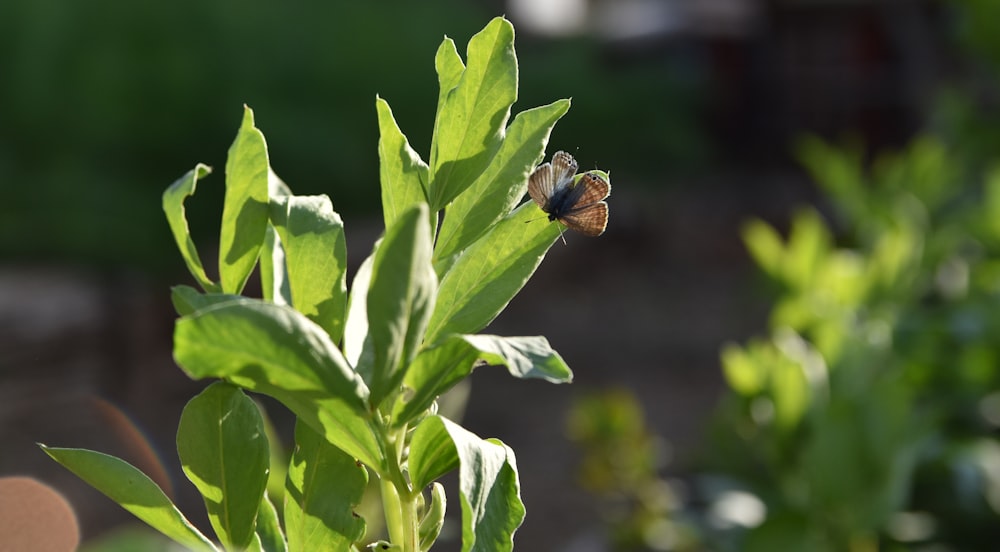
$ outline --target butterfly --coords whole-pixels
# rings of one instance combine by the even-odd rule
[[[578,166],[576,160],[568,153],[560,151],[554,154],[551,162],[540,165],[530,175],[528,185],[528,193],[538,206],[547,214],[550,221],[558,220],[567,227],[588,236],[599,236],[605,231],[609,216],[608,204],[603,200],[610,195],[610,183],[597,172],[586,172],[578,179],[574,179]]]

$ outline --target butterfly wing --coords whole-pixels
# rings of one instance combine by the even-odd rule
[[[576,184],[576,188],[582,188],[582,192],[576,200],[574,205],[582,208],[605,199],[610,195],[611,188],[609,182],[599,174],[594,172],[589,172],[582,175]]]
[[[576,184],[574,190],[578,195],[574,198],[573,206],[565,213],[558,218],[568,227],[588,236],[599,236],[605,231],[609,216],[609,210],[607,205],[603,200],[610,195],[610,183],[597,173],[589,172],[582,175]]]
[[[529,195],[543,211],[547,208],[548,199],[551,195],[554,188],[554,180],[552,176],[552,168],[550,163],[544,163],[536,168],[529,177],[528,188]]]
[[[595,237],[604,233],[609,219],[609,211],[608,206],[603,200],[583,207],[573,210],[558,219],[569,228],[588,236]]]
[[[558,187],[566,185],[575,174],[578,167],[576,160],[566,152],[559,151],[554,154],[551,163],[545,163],[537,167],[529,177],[528,188],[529,195],[543,211],[549,212],[549,199]]]
[[[558,151],[553,156],[552,162],[553,174],[555,178],[555,186],[557,187],[565,184],[575,175],[578,169],[578,163],[571,155],[563,151]]]

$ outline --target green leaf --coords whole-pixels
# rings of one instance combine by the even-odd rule
[[[518,114],[508,129],[502,145],[484,172],[447,208],[435,248],[435,263],[439,276],[447,272],[441,268],[450,257],[461,251],[511,211],[526,193],[528,177],[541,160],[551,131],[555,124],[570,108],[570,100],[560,100],[549,105],[525,111]]]
[[[162,197],[162,206],[176,243],[192,275],[205,291],[219,291],[218,285],[211,281],[206,274],[194,243],[191,237],[185,213],[184,200],[195,193],[197,181],[211,172],[211,168],[203,164],[199,164],[167,188]]]
[[[171,539],[189,549],[197,551],[217,551],[216,546],[190,523],[156,484],[137,468],[118,458],[98,452],[82,449],[49,447],[39,444],[45,453],[144,522]]]
[[[203,309],[178,320],[174,336],[174,358],[187,374],[196,379],[211,377],[224,379],[247,389],[275,397],[333,444],[376,469],[382,467],[382,455],[368,422],[366,404],[368,393],[363,381],[351,369],[323,329],[294,309],[245,298]]]
[[[754,350],[760,351],[761,345],[752,341],[748,347],[749,351],[735,344],[730,343],[725,345],[720,353],[723,370],[726,380],[731,388],[737,393],[745,397],[751,397],[763,391],[767,381],[767,367],[761,365],[759,357],[752,354]]]
[[[793,218],[789,237],[786,244],[783,272],[785,283],[797,289],[807,289],[819,270],[832,245],[832,238],[829,231],[818,212],[812,209],[803,209],[796,213]]]
[[[240,293],[256,262],[265,237],[268,213],[268,191],[269,165],[266,145],[263,135],[254,125],[253,111],[245,106],[243,122],[228,153],[226,167],[226,187],[221,228],[219,267],[222,291],[229,293]]]
[[[284,249],[277,231],[273,225],[269,224],[266,231],[264,244],[261,250],[260,265],[260,275],[263,300],[281,305],[290,305],[292,301],[288,278]]]
[[[302,422],[296,424],[295,435],[296,448],[290,463],[286,481],[285,504],[285,524],[289,547],[291,552],[318,550],[348,550],[353,542],[362,538],[365,532],[365,521],[354,514],[354,510],[360,502],[367,485],[368,475],[364,467],[358,465],[354,459],[330,444]]]
[[[843,148],[834,147],[816,136],[807,136],[797,141],[796,155],[817,184],[833,197],[848,217],[857,218],[870,213],[868,182],[864,170],[866,164],[864,148],[857,144],[851,144]]]
[[[459,458],[454,444],[447,430],[442,422],[442,417],[435,415],[426,418],[416,427],[411,437],[410,448],[410,455],[408,461],[409,475],[414,489],[423,489],[440,477],[448,473],[459,466]]]
[[[525,510],[519,494],[519,482],[514,452],[500,441],[494,439],[483,441],[457,424],[451,424],[449,431],[461,458],[460,479],[460,498],[463,514],[463,552],[507,552],[513,549],[513,534],[524,520]]]
[[[512,25],[501,16],[493,20],[470,40],[467,51],[467,66],[458,79],[457,85],[448,92],[438,114],[431,154],[431,178],[429,197],[432,212],[442,209],[472,183],[487,166],[499,147],[510,110],[517,96],[517,62],[514,49],[514,31]],[[439,65],[439,78],[444,82],[453,78],[457,66],[443,44],[439,54],[446,76],[442,79]]]
[[[404,376],[404,368],[412,359],[421,343],[436,293],[437,279],[431,265],[432,241],[426,204],[420,203],[402,215],[394,226],[389,228],[375,255],[369,292],[367,296],[367,314],[373,359],[370,372],[362,372],[371,390],[370,404],[376,409],[384,398],[395,391]]]
[[[187,315],[204,308],[226,302],[243,300],[244,298],[238,295],[218,293],[201,293],[189,286],[180,285],[171,288],[171,299],[176,311],[182,316]]]
[[[462,338],[476,348],[480,353],[480,359],[491,365],[504,365],[514,377],[529,379],[543,379],[552,383],[568,383],[572,381],[572,373],[559,354],[553,350],[545,337],[539,336],[505,337],[490,335],[467,335]]]
[[[780,278],[785,249],[782,238],[774,228],[762,220],[754,219],[745,224],[742,230],[742,237],[747,248],[759,267],[767,274],[774,278]]]
[[[478,363],[506,366],[513,376],[523,378],[539,378],[555,383],[571,382],[572,373],[561,357],[550,346],[545,337],[504,337],[489,335],[452,335],[439,344],[424,350],[416,357],[407,371],[403,384],[412,393],[404,402],[401,398],[396,404],[393,415],[393,423],[397,426],[407,423],[428,408],[435,399],[471,373]]]
[[[548,249],[560,235],[560,224],[547,221],[544,213],[532,202],[526,202],[497,224],[462,253],[441,281],[436,304],[426,333],[425,342],[434,343],[450,333],[469,334],[478,332],[497,316],[524,285],[540,263]]]
[[[335,343],[342,338],[347,301],[346,286],[346,266],[347,254],[343,223],[326,195],[314,196],[290,196],[276,199],[271,205],[271,220],[278,233],[283,251],[292,306],[325,329]]]
[[[376,105],[380,134],[378,147],[380,166],[380,176],[383,212],[385,228],[390,228],[403,213],[418,203],[426,203],[426,192],[429,176],[428,166],[410,146],[406,137],[397,126],[388,102],[377,96]]]
[[[249,545],[253,537],[257,513],[265,490],[269,465],[269,448],[262,419],[255,404],[239,388],[217,381],[188,402],[182,413],[178,429],[176,443],[183,471],[203,496],[211,523],[226,549],[243,549]]]
[[[436,142],[444,110],[444,106],[449,94],[457,85],[465,69],[465,65],[457,51],[454,41],[446,36],[437,50],[435,57],[435,68],[438,76],[439,86],[439,94],[436,109],[434,127],[432,137],[432,143]]]
[[[393,425],[399,427],[409,422],[427,409],[437,397],[452,387],[471,373],[480,355],[478,350],[462,338],[466,336],[452,336],[438,344],[420,352],[408,368],[403,383],[404,387],[410,395],[405,394],[398,398],[394,406],[392,417]]]
[[[433,482],[431,489],[431,502],[421,520],[418,528],[418,532],[420,543],[420,550],[425,551],[429,550],[435,542],[440,534],[442,528],[443,528],[447,502],[444,486],[437,482]]]
[[[362,262],[352,282],[348,303],[343,343],[343,351],[348,362],[358,373],[371,373],[371,342],[368,332],[367,297],[368,291],[370,285],[375,255],[382,240],[375,243],[372,253]]]
[[[425,419],[417,428],[411,441],[410,474],[416,488],[422,488],[455,465],[456,457],[460,468],[460,496],[463,524],[463,551],[504,552],[512,549],[514,532],[524,519],[524,508],[519,496],[519,482],[513,451],[497,440],[484,440],[453,422],[439,416],[432,416]]]
[[[435,68],[439,82],[439,94],[436,114],[440,115],[450,92],[458,85],[466,67],[457,50],[454,41],[446,36],[439,47],[435,55]],[[436,130],[438,117],[436,117],[435,128]]]
[[[269,498],[268,493],[265,492],[261,501],[258,513],[256,527],[256,533],[261,545],[261,549],[265,552],[287,552],[287,545],[282,531],[278,514],[276,508]]]

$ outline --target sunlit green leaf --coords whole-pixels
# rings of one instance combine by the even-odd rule
[[[806,288],[812,283],[822,262],[824,256],[830,249],[832,245],[832,238],[829,231],[817,211],[810,209],[803,209],[794,216],[790,233],[787,242],[783,270],[784,279],[787,284],[797,288]]]
[[[235,140],[229,150],[226,166],[226,187],[221,229],[219,267],[222,291],[229,293],[240,293],[256,262],[265,237],[268,213],[268,193],[269,165],[266,145],[262,133],[254,126],[253,111],[245,106],[243,120]]]
[[[421,550],[429,550],[439,536],[444,524],[447,502],[444,486],[437,482],[434,482],[431,487],[431,496],[430,503],[418,527],[418,533]]]
[[[275,397],[333,444],[374,468],[382,465],[382,454],[368,423],[367,398],[369,393],[363,381],[351,369],[325,331],[309,319],[290,308],[249,299],[224,303],[201,310],[177,320],[174,339],[174,358],[187,374],[196,379],[211,377],[224,379],[247,389]]]
[[[539,378],[555,383],[572,381],[572,373],[558,354],[550,346],[545,337],[504,337],[489,335],[452,335],[437,345],[422,351],[414,360],[407,372],[403,383],[410,393],[408,397],[397,402],[393,417],[394,423],[398,425],[408,422],[428,408],[437,397],[470,374],[478,362],[506,366],[512,375],[523,378]]]
[[[210,280],[206,274],[194,243],[191,237],[186,217],[184,205],[185,199],[195,193],[197,181],[211,172],[211,168],[202,164],[198,165],[167,188],[162,197],[162,206],[176,243],[192,275],[205,291],[219,291],[218,285]]]
[[[513,46],[514,34],[512,24],[498,16],[470,40],[467,52],[467,65],[454,88],[448,92],[441,107],[432,144],[429,200],[432,211],[440,210],[472,183],[487,166],[499,147],[510,110],[517,96],[517,62]],[[456,66],[453,61],[445,61],[447,73],[443,81],[454,77]],[[438,51],[446,60],[451,57]]]
[[[419,202],[426,202],[426,192],[429,176],[428,166],[410,146],[406,137],[397,126],[388,103],[381,98],[376,98],[376,104],[380,133],[378,148],[379,153],[382,205],[385,228],[390,228],[403,213]],[[433,215],[432,226],[436,221],[436,214]]]
[[[465,69],[465,65],[457,51],[454,41],[445,36],[437,51],[435,57],[435,67],[439,84],[439,92],[435,115],[434,126],[432,136],[432,144],[436,142],[440,127],[442,123],[442,117],[445,112],[444,107],[449,94],[457,85]]]
[[[269,448],[261,417],[255,404],[240,389],[228,384],[219,382],[210,386],[188,402],[181,416],[177,434],[177,448],[183,471],[203,496],[212,526],[227,549],[241,549],[247,547],[253,537],[257,514],[267,481]]]
[[[453,422],[439,416],[430,416],[422,421],[414,433],[411,443],[410,474],[416,488],[422,488],[441,475],[459,465],[460,498],[462,509],[463,551],[503,552],[511,550],[513,534],[524,518],[524,508],[519,496],[519,481],[513,451],[497,440],[484,440]]]
[[[445,36],[435,55],[435,69],[438,76],[439,86],[439,94],[436,113],[439,117],[442,112],[444,104],[449,94],[458,84],[465,69],[465,65],[458,52],[453,40]],[[435,126],[435,134],[438,120],[436,117]]]
[[[775,412],[775,419],[778,425],[784,428],[793,428],[800,423],[812,399],[812,394],[802,364],[789,359],[774,363],[770,371],[770,388]]]
[[[767,367],[761,365],[749,354],[742,348],[734,344],[726,344],[721,353],[722,367],[727,382],[731,388],[739,394],[747,397],[755,395],[763,390],[767,380]]]
[[[118,458],[101,453],[83,449],[57,448],[40,445],[45,453],[141,520],[173,540],[191,550],[217,552],[216,546],[189,522],[157,485],[137,468]]]
[[[437,279],[431,266],[432,240],[427,218],[428,212],[425,204],[419,203],[400,217],[395,225],[388,230],[375,255],[370,286],[367,296],[367,317],[373,360],[370,373],[362,372],[371,390],[370,404],[375,407],[398,387],[404,375],[404,367],[410,362],[422,340],[437,290]]]
[[[410,455],[408,462],[410,478],[415,489],[423,489],[429,485],[435,480],[459,466],[459,458],[455,446],[446,428],[438,416],[430,416],[419,423],[411,436]]]
[[[742,238],[747,247],[757,264],[765,273],[774,278],[781,278],[781,271],[784,254],[784,244],[782,238],[774,228],[765,222],[758,219],[754,219],[746,223],[742,230]]]
[[[263,300],[281,305],[290,305],[292,300],[285,260],[285,252],[278,234],[273,225],[269,224],[265,235],[265,241],[261,250],[260,263],[260,275]]]
[[[343,343],[344,356],[357,373],[370,373],[372,360],[371,349],[371,341],[368,330],[367,298],[368,290],[370,285],[375,255],[382,240],[374,245],[372,253],[362,263],[356,273],[352,282],[348,302],[348,306]]]
[[[461,194],[447,208],[435,249],[435,264],[439,275],[445,274],[442,265],[450,265],[449,258],[465,248],[513,209],[524,196],[527,190],[528,176],[540,162],[551,131],[557,121],[569,110],[570,100],[560,100],[549,105],[521,112],[516,116],[507,131],[502,145],[482,174]]]
[[[287,545],[281,528],[280,519],[276,508],[269,498],[267,491],[262,498],[258,513],[256,527],[256,534],[263,552],[287,552]]]
[[[559,236],[560,224],[547,221],[543,212],[532,202],[527,202],[502,220],[463,252],[440,283],[437,302],[427,330],[426,342],[432,344],[450,333],[470,334],[480,331],[501,312],[532,275],[549,248]]]
[[[364,493],[368,478],[367,471],[356,463],[355,459],[333,446],[308,426],[300,422],[296,425],[295,434],[296,447],[289,466],[285,492],[285,525],[289,548],[291,552],[318,550],[348,550],[351,544],[365,534],[365,521],[353,513]]]
[[[272,222],[280,238],[292,304],[295,308],[325,329],[334,342],[339,342],[342,336],[347,301],[346,284],[346,266],[347,254],[343,222],[326,195],[314,196],[291,196],[279,198],[272,202],[270,212]]]

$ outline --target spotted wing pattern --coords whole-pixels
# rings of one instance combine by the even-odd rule
[[[576,160],[568,153],[561,151],[554,154],[551,162],[538,166],[529,178],[528,189],[529,195],[543,211],[548,212],[549,200],[555,190],[570,183],[578,168]]]
[[[603,200],[610,195],[610,183],[597,173],[589,172],[582,175],[575,186],[583,190],[571,209],[558,219],[569,228],[589,236],[599,236],[605,231],[609,216],[608,206]]]
[[[578,198],[575,205],[581,208],[605,199],[610,195],[611,188],[609,182],[596,172],[589,172],[582,175],[575,186],[583,188],[583,192]]]

